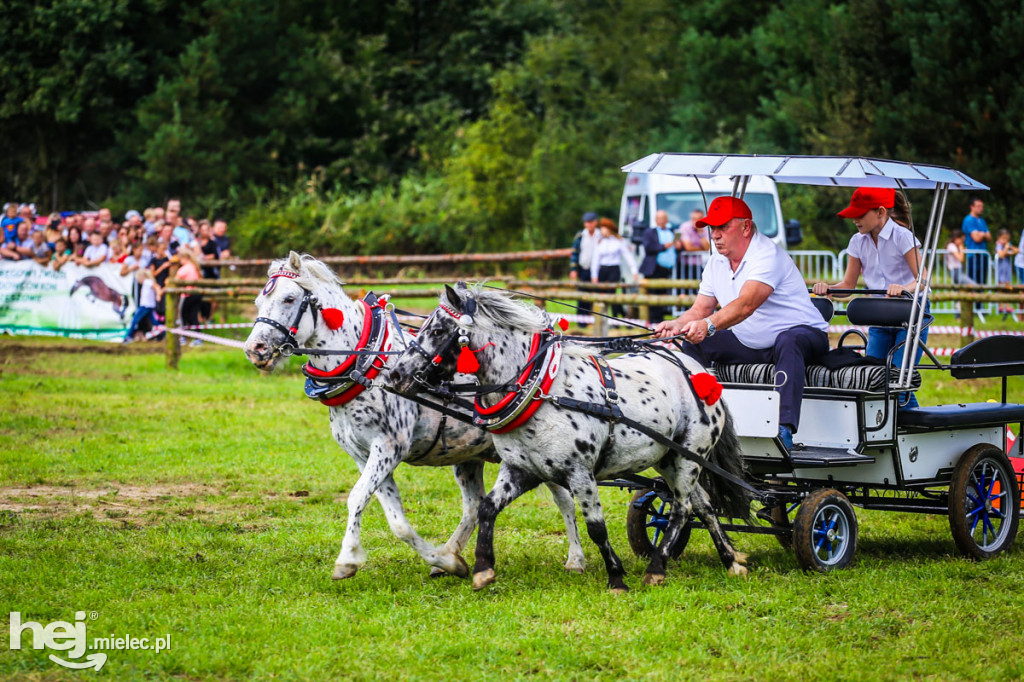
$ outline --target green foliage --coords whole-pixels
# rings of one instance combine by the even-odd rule
[[[241,0],[145,0],[133,3],[60,0],[44,5],[12,0],[0,6],[0,20],[15,29],[0,35],[0,127],[0,193],[65,206],[142,206],[178,194],[190,212],[239,218],[241,254],[298,242],[320,249],[420,251],[565,246],[586,209],[615,215],[621,189],[620,166],[655,150],[810,154],[859,154],[953,165],[994,187],[988,214],[997,228],[1024,209],[1024,97],[1018,66],[1024,57],[1024,12],[1011,0],[965,3],[946,0],[800,0],[782,4],[756,0],[593,2],[574,0],[393,2],[385,13],[353,0],[258,3]],[[816,205],[798,188],[785,212],[808,225],[809,244],[827,245],[849,230],[834,217],[833,205]],[[948,222],[958,222],[968,197],[952,197]]]

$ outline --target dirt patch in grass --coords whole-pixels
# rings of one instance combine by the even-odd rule
[[[0,526],[16,518],[41,519],[88,515],[96,519],[137,524],[151,524],[167,518],[218,518],[222,516],[235,515],[240,511],[253,511],[253,493],[231,492],[227,493],[210,484],[182,483],[146,485],[112,484],[91,488],[44,485],[24,487],[0,487]],[[308,500],[323,501],[321,496],[311,498],[308,490],[292,491],[266,491],[258,494],[260,502],[288,500],[304,503]],[[335,495],[333,502],[343,502],[348,495]]]

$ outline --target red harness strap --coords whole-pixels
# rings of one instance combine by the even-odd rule
[[[521,426],[528,421],[544,402],[543,396],[547,393],[555,378],[553,371],[546,370],[540,384],[540,389],[523,411],[511,422],[497,429],[489,429],[492,433],[501,434],[509,432]],[[478,415],[485,416],[493,415],[509,405],[519,393],[513,391],[509,393],[494,405],[490,407],[481,406],[478,398],[474,405]],[[537,352],[540,342],[540,334],[535,334],[530,351],[530,356]],[[527,366],[516,382],[520,385],[529,378],[531,367]]]
[[[311,376],[322,378],[331,378],[339,376],[351,370],[356,362],[358,356],[353,355],[335,369],[327,371],[317,369],[306,364],[306,370]],[[354,382],[352,386],[334,397],[321,399],[321,403],[327,406],[340,406],[350,401],[367,388],[362,384]],[[354,350],[364,350],[369,340],[372,324],[372,307],[364,301],[360,300],[365,309],[364,326],[359,340]],[[377,377],[387,360],[387,356],[382,355],[375,358],[369,369],[365,372],[365,379],[371,380]],[[386,349],[389,331],[385,322],[384,332],[381,343],[381,350]]]

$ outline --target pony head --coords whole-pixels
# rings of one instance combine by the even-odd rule
[[[549,327],[547,315],[538,308],[525,305],[505,293],[487,289],[480,285],[469,286],[461,282],[454,287],[446,285],[436,310],[421,327],[415,339],[393,365],[389,373],[389,382],[399,393],[417,392],[423,383],[450,379],[458,372],[474,372],[477,365],[485,369],[490,363],[501,362],[503,350],[512,346],[501,340],[524,332],[533,333]],[[473,363],[467,369],[465,362],[467,353],[473,353]]]
[[[300,255],[292,250],[287,258],[274,261],[269,267],[267,283],[255,302],[259,314],[244,347],[244,352],[252,364],[262,370],[270,370],[274,368],[282,356],[283,346],[302,347],[310,343],[315,334],[321,314],[316,292],[329,285],[341,286],[341,282],[327,266],[309,255]]]

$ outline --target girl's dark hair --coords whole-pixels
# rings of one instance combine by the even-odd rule
[[[897,223],[904,227],[909,228],[911,227],[910,205],[903,193],[897,191],[895,194],[895,200],[893,208],[889,210],[890,217]]]
[[[954,229],[950,232],[950,238],[949,236],[950,241],[954,241],[965,236],[964,232],[960,228]]]

